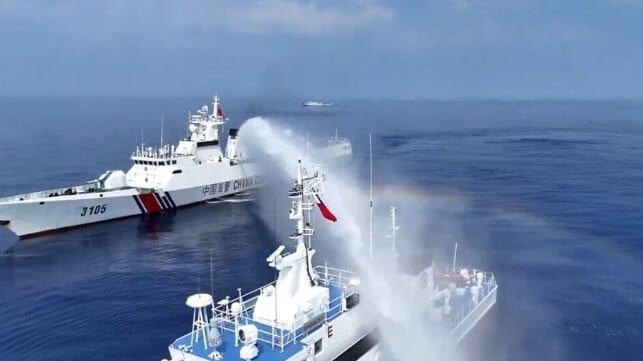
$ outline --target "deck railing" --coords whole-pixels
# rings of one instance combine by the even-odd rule
[[[96,192],[101,190],[98,182],[91,182],[83,185],[40,191],[1,198],[0,199],[0,203],[4,203],[31,200],[45,200],[49,198],[60,196],[71,195],[86,193]]]
[[[258,341],[265,343],[273,348],[278,348],[282,350],[290,343],[294,343],[306,336],[308,331],[304,329],[304,323],[308,320],[300,320],[292,325],[271,321],[274,326],[264,324],[253,319],[252,314],[258,298],[267,287],[276,285],[276,280],[261,287],[232,299],[226,298],[225,304],[220,304],[214,308],[214,313],[220,329],[225,332],[232,332],[236,335],[240,326],[251,324],[257,325],[258,335]],[[316,272],[316,279],[320,285],[340,288],[342,291],[338,296],[330,298],[323,311],[324,321],[327,322],[339,316],[343,311],[344,304],[341,299],[351,296],[357,286],[352,280],[356,278],[354,273],[341,269],[324,266],[318,266],[314,268]],[[240,313],[235,317],[230,307],[235,303],[239,303],[241,307]]]
[[[483,278],[477,300],[467,298],[464,305],[457,305],[453,309],[453,314],[448,319],[448,326],[449,330],[453,330],[461,324],[467,317],[471,315],[476,308],[482,306],[485,300],[497,287],[494,274],[491,272],[483,272]]]

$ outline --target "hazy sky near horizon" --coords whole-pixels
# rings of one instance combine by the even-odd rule
[[[338,98],[343,97],[450,98],[642,98],[643,91],[643,0],[397,0],[332,0],[320,1],[273,0],[0,0],[0,94],[7,95],[203,95],[217,91],[224,94]]]

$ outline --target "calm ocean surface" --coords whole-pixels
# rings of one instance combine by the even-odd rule
[[[418,228],[404,223],[405,214],[427,214],[424,248],[446,255],[457,240],[459,264],[475,264],[495,273],[500,286],[497,307],[471,336],[465,347],[473,360],[641,360],[643,336],[643,103],[615,102],[459,102],[347,101],[328,109],[304,109],[298,100],[286,101],[223,99],[223,108],[235,126],[252,114],[268,115],[314,135],[332,135],[336,127],[353,140],[355,165],[366,170],[369,130],[374,134],[376,204],[384,209],[392,202],[399,206],[402,228]],[[0,361],[34,360],[159,360],[167,356],[167,344],[190,329],[191,311],[183,304],[187,295],[199,289],[210,290],[209,257],[213,250],[216,299],[235,294],[237,286],[249,290],[274,277],[264,258],[278,245],[270,230],[254,212],[253,203],[205,204],[151,217],[137,217],[22,242],[9,253],[0,257]],[[130,154],[142,134],[148,143],[159,141],[161,114],[173,142],[184,135],[186,114],[209,100],[195,99],[0,99],[0,196],[79,183],[96,177],[105,169],[128,169]],[[0,242],[8,242],[13,236],[0,229]]]

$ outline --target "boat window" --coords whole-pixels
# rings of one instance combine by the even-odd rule
[[[322,339],[320,339],[316,341],[314,345],[314,353],[317,354],[322,351]]]
[[[171,173],[174,174],[178,174],[182,173],[182,170],[180,169],[176,169],[178,170],[175,170]]]
[[[177,161],[175,160],[171,163],[173,164],[177,164]]]
[[[359,304],[360,298],[359,299],[359,294],[355,293],[350,296],[346,298],[346,305],[347,309],[350,309],[354,307]]]

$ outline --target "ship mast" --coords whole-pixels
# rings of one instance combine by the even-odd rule
[[[372,155],[372,134],[369,134],[369,155],[370,185],[369,190],[370,188],[369,197],[369,259],[372,260],[373,258],[373,178]]]
[[[390,210],[391,214],[392,232],[391,230],[392,248],[392,252],[394,259],[394,263],[397,264],[399,256],[397,252],[397,231],[399,227],[397,226],[396,215],[396,211],[397,211],[396,207],[392,206],[391,206]]]
[[[296,231],[289,237],[297,241],[297,250],[303,250],[306,256],[306,269],[311,285],[315,282],[311,268],[310,261],[312,255],[308,252],[315,252],[310,248],[314,231],[311,225],[311,214],[313,207],[313,202],[310,198],[323,191],[323,175],[317,170],[310,176],[302,167],[300,158],[298,162],[297,178],[293,188],[289,193],[289,197],[293,200],[292,207],[290,211],[290,219],[296,221]],[[308,237],[308,247],[306,247],[305,241],[305,237]]]

